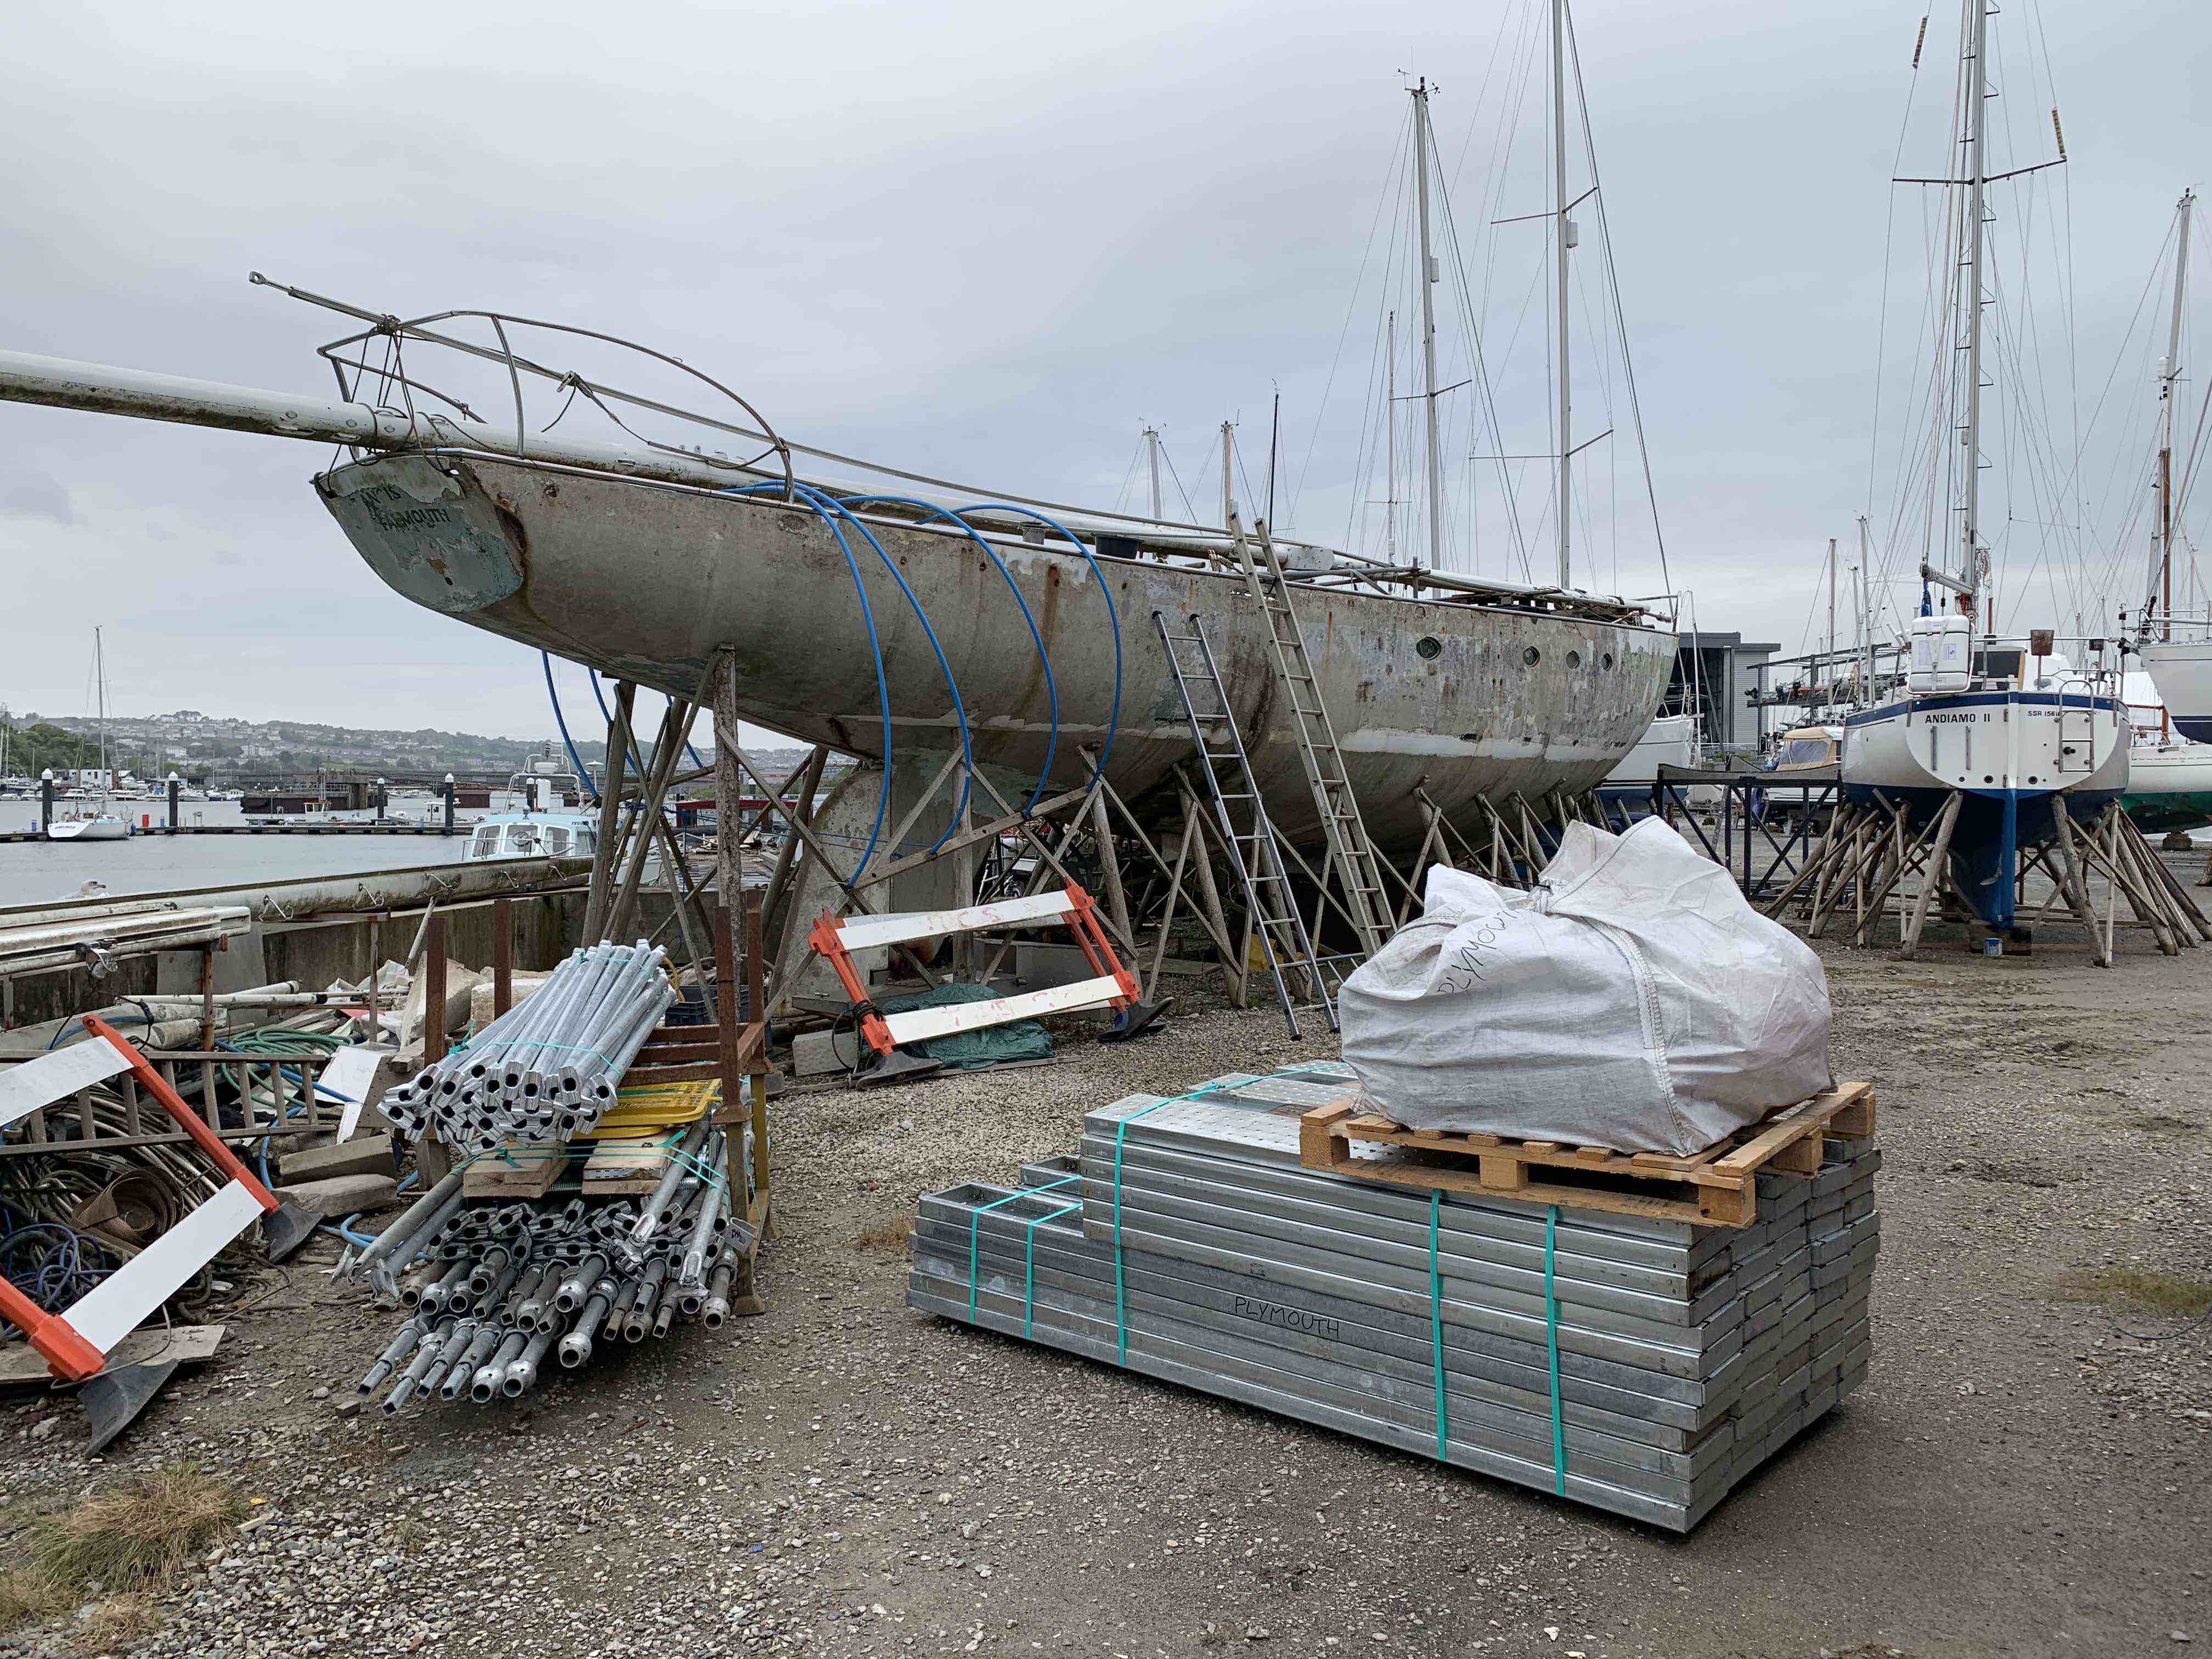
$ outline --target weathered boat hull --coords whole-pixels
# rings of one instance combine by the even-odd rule
[[[715,651],[735,647],[743,718],[791,737],[879,759],[884,745],[869,618],[881,650],[896,757],[941,756],[958,746],[952,696],[916,611],[865,538],[847,528],[851,559],[811,508],[471,454],[406,453],[346,465],[317,479],[325,502],[373,570],[403,597],[471,624],[677,696],[699,696]],[[970,540],[945,530],[884,521],[871,526],[925,610],[963,700],[978,761],[1032,779],[1047,765],[1063,786],[1085,775],[1084,749],[1109,753],[1108,776],[1140,812],[1171,798],[1174,767],[1191,754],[1181,703],[1152,617],[1159,610],[1180,632],[1195,615],[1209,634],[1271,815],[1296,840],[1320,833],[1293,731],[1281,706],[1262,617],[1237,575],[1152,561],[1100,556],[1112,608],[1084,558],[1039,547],[996,544],[1047,647],[1053,689],[1005,575]],[[1545,611],[1302,589],[1299,617],[1371,836],[1386,849],[1417,841],[1426,828],[1418,790],[1462,822],[1477,801],[1595,787],[1641,737],[1667,684],[1675,639],[1662,630]]]

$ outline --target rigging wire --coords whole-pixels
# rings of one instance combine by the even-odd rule
[[[1383,193],[1377,199],[1376,210],[1363,252],[1321,398],[1316,409],[1307,453],[1301,463],[1297,483],[1290,495],[1289,516],[1292,522],[1308,476],[1353,316],[1357,313],[1364,278],[1372,255],[1384,204],[1395,198],[1389,181],[1397,176],[1411,133],[1410,115],[1395,139]]]
[[[1632,360],[1629,348],[1612,237],[1598,169],[1577,36],[1571,9],[1565,16],[1568,53],[1573,70],[1581,127],[1591,178],[1593,198],[1620,349],[1621,362],[1650,511],[1663,587],[1671,589],[1672,584]]]

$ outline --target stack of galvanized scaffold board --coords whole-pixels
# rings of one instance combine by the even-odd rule
[[[1708,1224],[1639,1212],[1654,1200],[1620,1180],[1547,1203],[1445,1188],[1424,1176],[1450,1167],[1436,1151],[1340,1139],[1329,1171],[1301,1166],[1301,1118],[1341,1123],[1358,1096],[1349,1068],[1328,1061],[1267,1076],[1219,1077],[1179,1097],[1133,1095],[1086,1115],[1079,1155],[1024,1167],[1014,1187],[973,1182],[921,1199],[915,1237],[909,1304],[1687,1532],[1739,1481],[1857,1385],[1871,1354],[1867,1304],[1878,1245],[1871,1133],[1834,1134],[1838,1121],[1871,1132],[1872,1099],[1863,1089],[1796,1144],[1797,1174],[1747,1170],[1735,1224]]]

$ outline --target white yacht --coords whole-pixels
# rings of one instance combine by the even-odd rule
[[[1993,169],[1989,155],[1988,106],[1996,90],[1990,76],[1989,6],[1966,6],[1952,152],[1942,177],[1899,182],[1942,185],[1950,194],[1949,244],[1936,253],[1936,283],[1944,290],[1932,403],[1942,464],[1922,562],[1922,612],[1909,623],[1911,664],[1902,696],[1847,718],[1839,772],[1846,799],[1904,806],[1917,829],[1958,796],[1960,806],[1948,846],[1949,873],[1962,896],[1995,932],[2014,926],[2021,850],[2057,836],[2055,803],[2063,799],[2074,822],[2090,820],[2127,787],[2130,738],[2118,684],[2069,668],[2049,631],[2012,639],[1995,635],[1990,547],[1984,531],[1983,474],[1998,459],[1983,447],[1984,399],[2002,367],[1985,313],[2003,289],[1989,244],[1991,182],[2033,172],[2057,161]]]

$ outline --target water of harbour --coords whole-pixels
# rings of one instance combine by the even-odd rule
[[[0,907],[45,902],[75,896],[86,881],[98,880],[112,896],[374,872],[456,861],[465,849],[466,836],[182,836],[134,835],[126,841],[0,843]],[[179,824],[240,824],[246,822],[238,802],[184,802],[179,806]],[[0,799],[0,832],[37,828],[37,800]],[[392,817],[435,823],[441,814],[434,797],[393,795]],[[147,817],[156,825],[167,823],[166,800],[115,801],[111,809],[136,827]],[[287,821],[297,823],[342,823],[369,814],[316,813]],[[458,813],[457,823],[465,826],[477,813]],[[502,797],[494,796],[495,810],[509,810]]]

